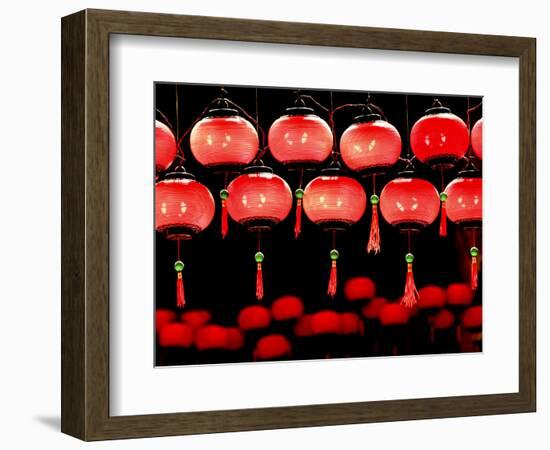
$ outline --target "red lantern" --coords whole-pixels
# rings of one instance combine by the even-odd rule
[[[453,313],[446,309],[442,309],[433,317],[432,321],[432,325],[433,329],[437,330],[448,329],[454,325],[455,318]]]
[[[401,151],[402,144],[400,135],[396,128],[385,120],[381,120],[380,114],[368,114],[356,118],[356,122],[346,129],[342,135],[340,142],[340,151],[343,161],[351,170],[365,174],[382,173],[392,166],[398,161]]]
[[[468,129],[464,121],[457,116],[451,113],[450,109],[444,107],[436,100],[434,103],[434,107],[427,110],[425,115],[416,122],[411,129],[410,140],[411,149],[419,160],[426,163],[435,168],[447,168],[451,167],[459,160],[463,158],[469,146],[469,134]]]
[[[302,300],[298,297],[291,295],[287,295],[280,297],[272,303],[271,308],[271,313],[274,320],[281,321],[297,319],[303,315],[304,311],[304,306]]]
[[[425,180],[413,178],[398,178],[389,182],[382,191],[380,198],[380,207],[382,215],[387,222],[409,233],[409,248],[405,258],[407,265],[407,271],[404,294],[401,301],[406,306],[413,307],[418,299],[418,292],[414,281],[413,270],[414,256],[411,252],[410,243],[410,231],[417,230],[430,224],[438,217],[440,203],[438,192],[432,184]]]
[[[344,286],[344,294],[345,298],[349,301],[354,301],[371,299],[375,296],[376,290],[376,286],[374,282],[369,277],[361,276],[356,276],[358,277],[349,278],[346,282]]]
[[[189,325],[181,323],[174,322],[165,325],[159,332],[159,345],[162,347],[177,347],[188,348],[192,345],[193,339],[193,330]]]
[[[447,304],[454,306],[466,306],[470,305],[473,300],[474,292],[468,284],[460,283],[451,283],[447,288],[446,297],[447,295]]]
[[[163,327],[169,323],[176,321],[176,315],[173,311],[164,309],[157,309],[155,315],[155,328],[158,333]]]
[[[210,321],[212,317],[209,311],[203,310],[193,310],[191,311],[187,311],[181,314],[180,318],[184,322],[191,326],[194,330],[202,327]]]
[[[261,329],[267,328],[270,325],[271,319],[270,311],[266,307],[258,305],[253,305],[244,308],[239,312],[238,319],[238,325],[241,330],[246,331]]]
[[[233,327],[226,328],[227,336],[227,344],[226,348],[229,350],[237,350],[241,349],[244,345],[244,338],[243,334],[239,328]]]
[[[380,312],[384,306],[388,303],[386,298],[381,297],[376,297],[370,301],[367,305],[362,308],[362,315],[367,319],[373,320],[379,318]]]
[[[483,136],[483,120],[481,117],[474,125],[471,132],[471,144],[473,152],[479,159],[482,159],[483,143],[482,134]]]
[[[299,107],[287,108],[287,114],[279,118],[271,125],[268,135],[269,150],[275,159],[285,165],[297,166],[319,164],[328,158],[331,152],[333,143],[333,136],[330,128],[325,121],[313,113],[312,108]]]
[[[262,337],[257,343],[254,352],[254,360],[269,360],[278,359],[291,356],[291,346],[289,341],[282,335],[277,334],[273,334]]]
[[[384,326],[406,325],[409,320],[410,316],[410,309],[404,306],[399,303],[388,303],[382,307],[379,314],[380,323]]]
[[[310,325],[312,333],[316,335],[325,334],[336,334],[340,332],[340,316],[337,312],[330,310],[323,310],[313,314],[312,313]]]
[[[214,215],[215,206],[213,198],[208,188],[194,180],[193,175],[186,173],[183,167],[178,167],[175,171],[169,174],[155,186],[155,198],[156,217],[155,224],[156,230],[164,234],[167,239],[177,240],[178,259],[173,266],[177,274],[176,294],[178,307],[184,307],[185,299],[182,273],[184,265],[180,258],[180,241],[190,239],[209,225]]]
[[[168,169],[176,157],[177,151],[177,145],[175,137],[170,128],[160,121],[156,120],[155,123],[155,159],[156,173],[158,174]]]
[[[462,325],[467,329],[479,329],[482,325],[482,305],[477,305],[467,308],[462,315]]]
[[[421,288],[419,290],[418,308],[422,309],[426,309],[441,308],[445,305],[446,301],[446,290],[438,286],[433,285],[429,285]]]
[[[228,335],[226,328],[219,325],[209,324],[197,330],[195,338],[195,346],[199,351],[210,350],[218,350],[227,349]]]
[[[253,125],[247,120],[239,116],[236,110],[227,108],[218,108],[210,111],[208,116],[199,121],[193,128],[190,135],[190,146],[191,152],[198,162],[205,167],[212,168],[232,169],[246,166],[254,160],[259,148],[259,140],[257,132]]]
[[[339,333],[344,335],[357,334],[364,335],[363,323],[357,314],[350,312],[345,312],[340,314],[340,328]]]

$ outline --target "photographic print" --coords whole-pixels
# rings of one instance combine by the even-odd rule
[[[157,82],[155,88],[155,166],[151,170],[155,196],[155,366],[186,365],[481,352],[482,340],[482,98],[441,93],[399,93],[217,85]]]

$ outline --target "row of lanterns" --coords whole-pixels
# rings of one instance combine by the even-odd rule
[[[334,297],[337,287],[337,263],[336,234],[359,221],[367,209],[367,196],[361,183],[343,172],[338,161],[338,155],[348,168],[362,176],[372,176],[374,192],[369,199],[372,215],[367,252],[380,253],[380,239],[378,209],[386,222],[409,234],[409,250],[405,257],[407,270],[403,304],[411,308],[418,300],[413,274],[413,255],[410,250],[410,236],[441,217],[440,234],[446,236],[446,219],[474,230],[471,251],[471,288],[477,288],[477,259],[479,251],[475,243],[475,229],[480,226],[482,215],[482,187],[480,175],[470,158],[466,169],[440,193],[430,182],[416,177],[411,159],[397,178],[387,183],[378,197],[376,190],[376,176],[384,173],[401,159],[402,143],[398,130],[385,119],[377,106],[368,102],[362,106],[362,112],[344,132],[339,142],[339,153],[335,151],[334,134],[330,126],[310,108],[305,106],[306,96],[298,94],[296,104],[272,124],[268,134],[268,146],[262,149],[258,123],[237,105],[227,98],[222,90],[222,96],[214,100],[204,117],[199,117],[190,130],[189,145],[194,158],[204,167],[227,173],[243,171],[220,191],[221,233],[224,238],[228,231],[228,216],[258,236],[258,247],[254,257],[256,265],[256,296],[260,301],[263,297],[261,234],[284,220],[293,208],[293,194],[287,182],[262,163],[261,157],[267,149],[276,160],[289,167],[301,171],[300,182],[294,193],[296,203],[295,238],[300,235],[302,209],[310,220],[333,234],[333,247],[329,252],[331,264],[327,294]],[[160,180],[156,184],[156,229],[169,239],[177,241],[178,259],[174,266],[177,276],[177,305],[183,307],[185,303],[180,242],[190,239],[209,225],[215,214],[215,201],[208,188],[199,182],[179,164],[173,172],[163,173],[170,168],[179,152],[182,160],[181,143],[186,134],[177,140],[169,127],[157,120],[156,125],[156,170]],[[437,101],[413,126],[410,133],[410,147],[416,158],[436,169],[447,170],[464,158],[471,144],[472,151],[480,160],[482,156],[482,118],[475,124],[470,134],[467,124]],[[303,188],[303,170],[327,161],[332,154],[332,163]],[[333,111],[328,120],[333,124]]]

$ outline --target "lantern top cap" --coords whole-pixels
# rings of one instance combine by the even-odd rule
[[[315,115],[314,109],[309,107],[303,106],[295,106],[287,108],[285,110],[286,115],[292,116],[311,115]]]
[[[250,174],[255,173],[273,173],[273,169],[271,167],[264,165],[263,161],[259,160],[255,161],[254,165],[247,167],[244,169],[244,173]]]
[[[237,109],[230,108],[228,107],[217,107],[212,109],[208,110],[206,117],[208,118],[219,117],[226,117],[239,116],[239,113]]]
[[[362,114],[357,116],[353,118],[353,122],[356,123],[366,123],[375,121],[379,120],[383,120],[382,116],[380,114],[376,113],[368,113],[366,114]]]
[[[175,180],[173,179],[189,179],[194,180],[195,176],[192,174],[186,171],[186,170],[182,165],[178,165],[172,172],[167,173],[164,177],[165,181],[167,179]]]
[[[467,167],[457,173],[459,178],[481,178],[481,173],[477,168],[473,167]]]
[[[438,100],[440,99],[435,98],[433,102],[432,107],[428,108],[425,112],[426,115],[431,115],[443,113],[451,113],[451,112],[450,108],[444,107],[440,101]]]

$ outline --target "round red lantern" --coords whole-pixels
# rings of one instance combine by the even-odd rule
[[[410,309],[404,306],[399,303],[386,303],[381,309],[379,315],[379,319],[381,324],[385,326],[389,326],[404,325],[409,321],[410,315]]]
[[[473,152],[479,159],[482,159],[483,141],[482,137],[483,131],[483,120],[481,117],[474,125],[471,131],[471,144]]]
[[[192,311],[187,311],[181,314],[180,318],[184,322],[191,326],[194,330],[204,326],[210,321],[212,317],[210,312],[205,310],[190,310]]]
[[[447,215],[451,221],[466,226],[479,226],[482,219],[482,179],[478,177],[459,177],[454,180],[446,187],[445,192],[447,196],[446,202]]]
[[[286,110],[287,114],[279,118],[271,125],[268,135],[269,150],[274,158],[283,164],[293,166],[306,166],[320,163],[326,160],[331,153],[333,142],[333,136],[330,128],[325,121],[313,113],[313,109],[305,107],[293,107]]]
[[[235,327],[226,327],[227,337],[227,344],[226,348],[229,350],[237,350],[241,349],[244,345],[244,338],[243,334],[239,328]]]
[[[418,304],[418,308],[422,309],[426,309],[441,308],[445,305],[446,301],[446,290],[438,286],[433,285],[429,285],[423,287],[418,290],[419,294]]]
[[[165,309],[157,309],[155,313],[155,327],[157,332],[161,330],[166,324],[176,321],[176,315],[173,311]]]
[[[261,329],[267,328],[270,324],[271,320],[270,310],[265,307],[260,305],[252,305],[242,309],[238,315],[238,324],[240,329],[246,331]]]
[[[417,121],[412,127],[410,135],[410,141],[411,149],[419,160],[426,163],[435,168],[447,168],[451,167],[459,160],[463,158],[469,146],[469,134],[468,129],[464,121],[457,116],[451,113],[450,109],[444,107],[436,100],[433,107],[427,110],[424,116]]]
[[[303,315],[304,311],[304,306],[302,301],[299,297],[291,295],[287,295],[280,297],[273,302],[271,306],[271,313],[274,320],[281,321],[297,319]]]
[[[175,137],[170,128],[160,121],[156,120],[155,123],[155,158],[156,174],[163,172],[168,169],[176,157],[177,151],[177,145]]]
[[[448,305],[462,307],[470,305],[473,300],[474,292],[468,284],[460,283],[452,283],[448,285],[446,293]]]
[[[197,349],[202,351],[207,350],[216,350],[227,349],[228,335],[226,328],[219,325],[209,324],[197,330],[195,338],[195,346]]]
[[[345,312],[340,314],[340,329],[339,333],[344,335],[357,334],[364,335],[363,323],[357,314],[350,312]]]
[[[328,310],[323,310],[318,312],[311,315],[311,320],[310,325],[312,333],[316,335],[325,334],[336,334],[340,332],[340,315],[336,311]]]
[[[270,360],[290,357],[291,353],[291,346],[289,340],[282,335],[276,334],[272,334],[263,337],[258,340],[254,353],[254,360]]]
[[[355,301],[372,299],[376,293],[376,286],[373,280],[368,277],[362,276],[356,276],[348,279],[344,286],[344,294],[345,298],[349,301]]]
[[[355,123],[345,130],[340,141],[340,151],[343,162],[352,170],[366,175],[370,174],[383,173],[398,161],[402,146],[401,138],[396,128],[377,114],[366,114],[356,118]]]
[[[218,108],[209,111],[208,116],[200,120],[193,128],[190,135],[190,146],[191,152],[195,158],[201,165],[210,168],[232,169],[246,166],[253,161],[258,152],[259,146],[258,133],[252,124],[244,118],[239,116],[237,110],[226,108]]]
[[[378,319],[381,309],[388,303],[386,298],[381,297],[377,297],[372,299],[369,303],[362,308],[362,315],[367,319],[371,320]]]
[[[479,305],[469,307],[465,310],[462,316],[462,325],[467,329],[476,329],[481,328],[482,324],[482,307],[483,306]]]
[[[438,330],[447,329],[453,326],[455,321],[454,314],[450,311],[446,309],[443,309],[433,316],[432,321],[432,325],[433,329]]]
[[[189,348],[193,342],[193,329],[189,325],[177,322],[173,322],[165,325],[159,332],[159,345],[162,347],[176,347]]]

